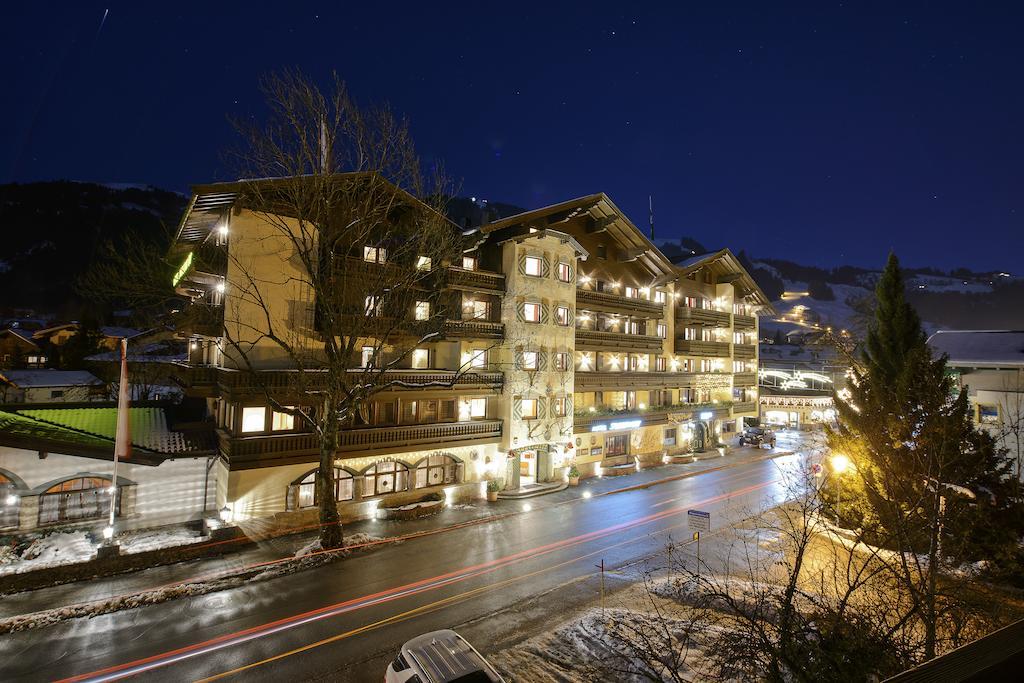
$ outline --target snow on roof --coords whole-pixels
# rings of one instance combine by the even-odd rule
[[[12,384],[21,388],[90,386],[102,384],[102,381],[87,371],[74,370],[68,371],[52,369],[41,369],[37,370],[4,370],[0,375]]]
[[[133,446],[157,453],[168,454],[180,454],[199,449],[199,445],[187,433],[170,430],[165,410],[157,407],[130,407],[129,411],[130,431]],[[72,430],[76,433],[97,437],[112,445],[116,435],[117,407],[77,408],[45,408],[20,410],[16,414],[59,428]]]
[[[1024,365],[1024,331],[998,330],[965,330],[947,331],[943,330],[935,333],[929,338],[928,343],[936,352],[948,354],[951,365]]]
[[[132,328],[113,326],[104,326],[100,328],[101,333],[106,337],[123,338],[130,338],[140,334],[139,330]]]
[[[178,362],[183,362],[187,360],[187,353],[184,343],[173,341],[162,341],[141,345],[129,345],[127,359],[129,363],[150,363],[161,362],[165,363]],[[115,351],[107,351],[87,356],[84,360],[94,362],[120,362],[120,350]]]

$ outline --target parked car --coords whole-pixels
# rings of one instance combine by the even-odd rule
[[[750,445],[760,448],[765,445],[774,448],[776,444],[776,435],[772,430],[762,427],[747,427],[739,438],[739,446]]]
[[[504,683],[504,679],[495,670],[468,642],[453,630],[446,629],[423,634],[405,643],[396,659],[389,664],[385,676],[385,683]]]

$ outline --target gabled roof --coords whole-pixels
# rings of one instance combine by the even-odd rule
[[[614,239],[627,252],[635,252],[637,261],[641,263],[659,280],[669,281],[675,274],[673,265],[661,252],[604,193],[597,193],[515,215],[481,226],[480,231],[485,234],[518,225],[557,229],[559,225],[575,217],[586,216],[601,224],[602,229]]]
[[[32,332],[27,331],[15,328],[6,328],[0,331],[0,335],[9,334],[37,349],[39,348],[38,346],[32,338]]]
[[[117,407],[61,407],[57,408],[35,408],[0,411],[0,445],[26,449],[104,459],[112,459],[117,417]],[[129,408],[132,440],[132,462],[149,465],[159,464],[165,458],[177,456],[201,456],[216,453],[209,433],[177,431],[169,429],[165,408],[148,406]]]
[[[774,312],[771,302],[744,267],[736,256],[727,247],[715,252],[690,257],[681,261],[676,264],[680,273],[684,276],[706,269],[712,270],[717,277],[719,282],[732,282],[737,294],[741,298],[766,307],[768,311]]]
[[[1024,366],[1024,331],[998,330],[951,330],[935,332],[928,340],[928,344],[937,352],[948,355],[950,364],[983,367]]]
[[[87,371],[47,369],[31,369],[27,370],[6,370],[0,371],[0,378],[19,388],[67,387],[82,386],[92,386],[101,385],[102,381]]]

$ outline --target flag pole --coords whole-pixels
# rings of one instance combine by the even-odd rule
[[[117,416],[117,425],[113,458],[113,472],[110,490],[111,495],[108,526],[104,531],[104,537],[109,541],[113,536],[114,526],[118,496],[117,475],[119,459],[130,457],[129,388],[127,366],[127,338],[121,338],[121,364]]]

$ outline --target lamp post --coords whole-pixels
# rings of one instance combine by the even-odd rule
[[[831,456],[830,462],[832,471],[837,475],[841,475],[852,467],[852,463],[849,457],[843,454],[835,454]],[[837,484],[837,501],[836,510],[837,522],[841,509],[841,494],[842,478],[840,477]]]

